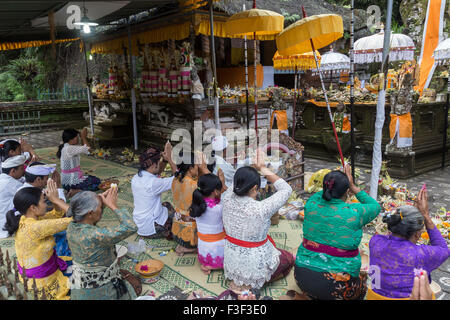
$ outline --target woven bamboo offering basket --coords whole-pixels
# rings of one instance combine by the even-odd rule
[[[143,278],[152,278],[157,276],[163,268],[164,267],[164,263],[162,261],[154,259],[150,259],[137,263],[135,267],[135,271]]]

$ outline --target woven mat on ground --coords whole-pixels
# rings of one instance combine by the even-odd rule
[[[206,275],[201,272],[199,262],[196,254],[186,254],[180,258],[173,250],[176,246],[175,242],[162,239],[144,239],[147,246],[146,252],[136,255],[127,254],[121,261],[121,267],[138,276],[134,269],[136,262],[152,258],[163,261],[165,265],[159,276],[155,278],[156,282],[149,284],[143,284],[142,296],[153,293],[157,297],[170,293],[175,287],[184,292],[197,291],[203,291],[206,295],[217,296],[228,288],[229,281],[224,278],[223,271],[212,271],[210,275]],[[126,207],[131,216],[133,209],[133,198],[130,181],[136,173],[136,169],[123,166],[116,163],[82,155],[81,160],[81,167],[85,174],[92,174],[103,180],[113,177],[119,181],[119,207]],[[295,255],[302,238],[302,223],[298,220],[293,221],[280,219],[280,223],[271,227],[268,234],[273,238],[278,248],[288,250]],[[276,299],[280,296],[285,294],[287,290],[299,290],[295,282],[292,270],[287,277],[265,286],[261,291],[261,296],[270,296]],[[56,157],[56,147],[36,150],[44,163],[56,163],[59,169],[59,161]],[[105,208],[101,221],[97,224],[101,227],[118,224],[114,213]],[[0,239],[0,247],[9,251],[11,257],[15,257],[14,238]],[[130,243],[137,244],[140,238],[136,233],[119,244],[126,246]],[[364,235],[361,247],[362,251],[367,251],[368,235]],[[162,201],[171,201],[172,197],[170,192],[163,194]]]

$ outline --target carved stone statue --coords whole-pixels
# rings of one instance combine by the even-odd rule
[[[417,101],[419,97],[417,93],[413,90],[414,79],[412,73],[406,73],[402,78],[399,87],[398,91],[392,91],[389,96],[391,108],[391,114],[402,115],[406,114],[410,112],[413,106]],[[397,134],[394,138],[390,143],[386,145],[386,152],[403,152],[408,153],[412,151],[412,147],[397,147]]]
[[[399,115],[409,113],[413,105],[418,99],[418,95],[414,91],[413,86],[414,80],[411,73],[407,73],[402,80],[400,89],[395,94],[395,92],[390,95],[391,113]]]

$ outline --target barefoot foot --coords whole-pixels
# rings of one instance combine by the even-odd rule
[[[201,267],[201,271],[206,275],[209,275],[211,272],[211,267],[205,266],[201,264],[200,267]]]

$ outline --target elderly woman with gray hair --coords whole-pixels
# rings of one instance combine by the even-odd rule
[[[391,235],[374,235],[369,242],[370,256],[370,265],[373,272],[372,279],[372,286],[367,295],[367,300],[388,300],[409,299],[413,290],[415,275],[421,276],[425,270],[431,283],[430,273],[444,263],[450,254],[445,240],[434,224],[429,214],[427,192],[425,188],[418,193],[415,206],[407,205],[398,207],[395,212],[384,217],[383,221],[387,223]],[[430,239],[430,245],[416,245],[425,226]]]
[[[93,192],[85,191],[77,194],[72,198],[67,215],[73,217],[74,221],[70,223],[67,229],[67,239],[72,252],[73,262],[73,273],[70,279],[72,300],[124,300],[135,299],[136,295],[134,289],[128,282],[124,281],[120,273],[116,251],[115,244],[125,239],[137,231],[137,228],[126,209],[117,209],[117,188],[113,187],[104,193],[99,195]],[[120,225],[108,227],[100,227],[96,225],[101,219],[104,205],[109,208],[116,214]]]

